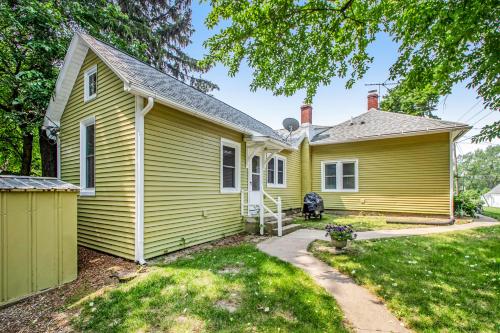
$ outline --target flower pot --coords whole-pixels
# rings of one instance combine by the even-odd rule
[[[331,239],[332,245],[337,249],[342,249],[347,246],[347,240],[343,240],[339,241],[340,240]]]

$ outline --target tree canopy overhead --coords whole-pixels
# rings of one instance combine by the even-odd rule
[[[367,49],[378,33],[387,33],[399,46],[398,58],[391,68],[388,79],[400,82],[387,106],[393,111],[417,113],[418,109],[424,107],[423,113],[428,115],[438,97],[450,93],[453,86],[460,82],[466,82],[468,88],[475,89],[484,102],[484,106],[497,111],[500,107],[500,17],[500,7],[497,0],[429,0],[425,1],[405,0],[314,0],[304,1],[282,0],[257,0],[251,1],[211,0],[212,10],[206,20],[207,28],[221,27],[220,31],[204,43],[210,53],[203,59],[203,64],[212,65],[219,62],[228,67],[230,75],[235,75],[244,60],[253,70],[252,89],[263,88],[277,94],[289,96],[300,90],[306,90],[306,101],[311,102],[319,86],[330,84],[333,78],[345,79],[347,89],[364,76],[373,60]]]
[[[190,43],[193,31],[191,23],[191,0],[140,0],[136,1],[116,0],[0,0],[0,123],[0,138],[2,142],[0,149],[0,170],[27,175],[31,173],[54,176],[56,170],[55,147],[49,143],[41,127],[46,108],[53,92],[58,73],[74,30],[82,30],[125,51],[175,77],[203,91],[208,92],[218,87],[214,84],[201,78],[206,69],[200,67],[197,60],[186,54],[183,50]],[[37,170],[32,170],[33,155],[35,159]],[[37,163],[41,152],[42,163]]]

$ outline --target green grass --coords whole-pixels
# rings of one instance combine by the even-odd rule
[[[324,250],[329,242],[319,241],[312,244],[311,249],[315,256],[352,277],[357,283],[366,286],[382,298],[394,314],[401,318],[417,332],[500,332],[500,226],[436,235],[353,242],[346,254],[334,255]]]
[[[500,221],[500,208],[494,207],[484,207],[483,211],[483,215],[491,217],[499,221]]]
[[[258,251],[253,245],[246,244],[200,252],[192,257],[179,260],[170,264],[151,268],[151,272],[116,289],[81,305],[81,314],[73,320],[73,325],[76,330],[94,332],[141,332],[145,331],[172,332],[278,332],[348,332],[342,323],[343,315],[333,298],[317,285],[303,272],[286,263]],[[224,306],[233,305],[237,311],[231,312],[220,305],[222,301]]]
[[[300,217],[295,218],[293,222],[301,225],[305,228],[325,230],[324,229],[327,224],[339,224],[344,225],[348,224],[352,225],[355,231],[385,230],[392,229],[401,229],[412,228],[429,227],[429,225],[415,224],[392,224],[386,223],[386,216],[344,216],[329,214],[323,214],[323,218],[320,220],[312,219],[307,221]],[[465,221],[459,221],[459,223],[463,223]]]

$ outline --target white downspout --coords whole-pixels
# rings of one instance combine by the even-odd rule
[[[143,96],[136,96],[135,99],[135,261],[141,264],[145,264],[144,253],[144,117],[152,108],[154,104],[154,100],[153,97],[148,97],[147,105],[143,107]]]

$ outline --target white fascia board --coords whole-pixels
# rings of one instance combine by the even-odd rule
[[[292,150],[294,151],[298,150],[298,148],[288,145],[277,140],[269,137],[267,136],[257,135],[259,136],[255,136],[249,137],[244,139],[245,142],[258,142],[263,143],[270,146],[271,148],[275,148],[280,150],[284,150],[284,149],[288,150]]]
[[[375,136],[363,137],[348,140],[331,142],[310,142],[310,145],[315,146],[328,145],[348,143],[356,142],[377,140],[382,139],[395,138],[416,136],[441,133],[446,133],[461,130],[468,130],[471,128],[468,126],[464,127],[453,127],[445,128],[434,130],[423,131],[413,132],[408,132],[396,134],[380,135]]]
[[[157,101],[162,104],[171,107],[175,109],[219,125],[253,137],[263,137],[258,133],[241,127],[233,124],[227,121],[214,117],[208,115],[170,100],[156,94],[152,92],[135,86],[129,83],[124,85],[124,90],[131,93],[135,95],[141,96],[145,98],[152,97]],[[284,147],[290,148],[288,145],[280,144]],[[266,137],[270,140],[274,140],[275,142],[279,142],[279,141]]]
[[[60,71],[57,79],[53,97],[50,100],[46,112],[46,116],[44,120],[44,125],[49,126],[55,124],[59,125],[62,114],[66,104],[70,96],[71,89],[67,95],[62,95],[62,90],[64,87],[69,88],[74,86],[80,69],[82,65],[88,50],[88,46],[84,44],[81,38],[75,33],[64,59],[63,65]]]

